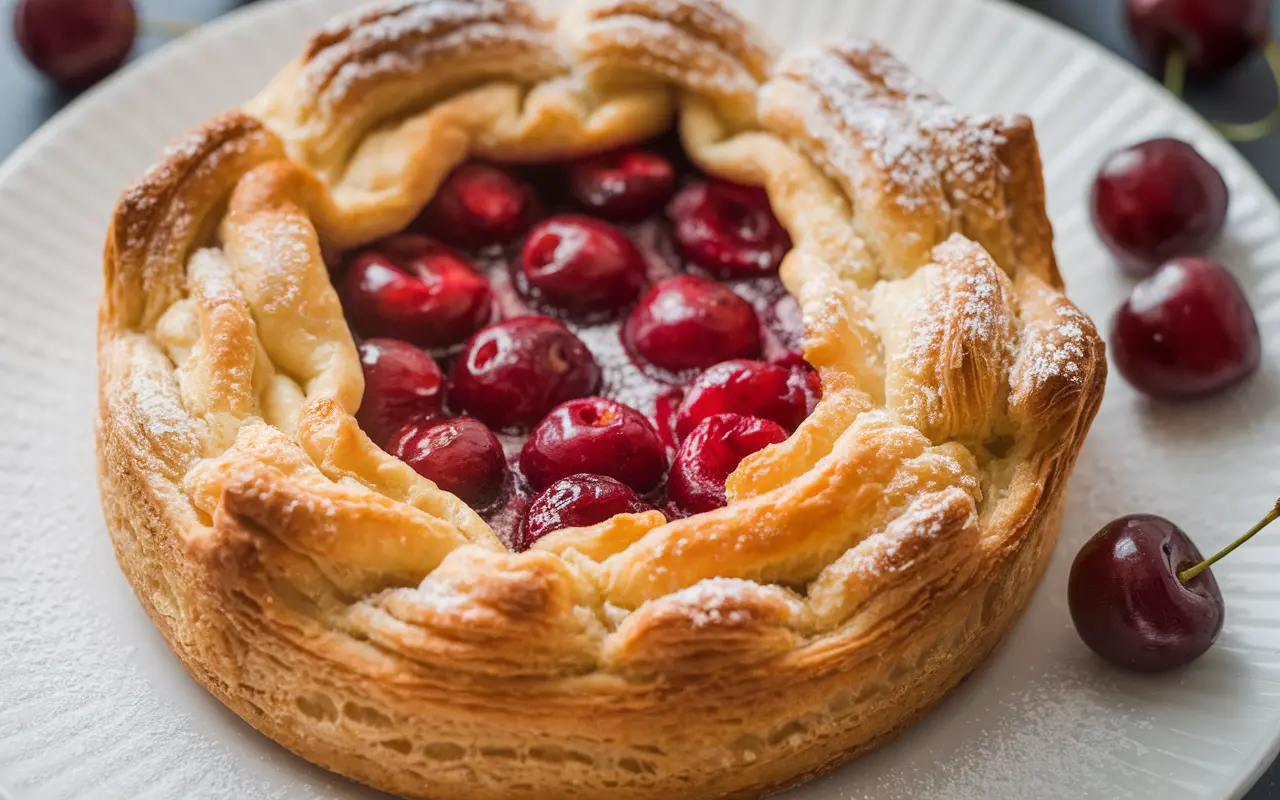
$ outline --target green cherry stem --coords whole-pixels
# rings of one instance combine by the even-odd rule
[[[1274,131],[1280,128],[1280,103],[1265,118],[1245,123],[1212,122],[1215,126],[1227,139],[1237,142],[1250,142],[1264,138]],[[1165,87],[1176,96],[1181,97],[1185,89],[1187,70],[1186,52],[1176,48],[1167,56],[1164,80]],[[1280,90],[1280,44],[1269,40],[1263,51],[1276,83]]]
[[[1178,573],[1179,580],[1185,584],[1246,542],[1263,529],[1280,517],[1280,499],[1272,510],[1250,530],[1214,555],[1204,561]]]

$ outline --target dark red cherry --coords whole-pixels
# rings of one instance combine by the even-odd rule
[[[667,468],[666,451],[654,428],[642,414],[620,403],[600,397],[587,397],[562,403],[534,428],[521,453],[520,468],[535,491],[544,489],[556,481],[573,474],[589,473],[613,478],[642,493],[650,492],[658,486]]]
[[[689,185],[677,195],[668,208],[668,214],[673,223],[674,241],[681,254],[707,273],[723,279],[751,278],[776,274],[783,258],[791,248],[790,237],[773,214],[765,190],[713,179]]]
[[[549,219],[535,226],[526,240],[518,267],[517,284],[525,294],[548,306],[575,316],[611,313],[633,301],[645,283],[646,265],[642,254],[623,233],[611,225],[584,216],[566,215]]]
[[[365,392],[357,417],[360,427],[380,446],[386,448],[392,435],[411,422],[421,423],[439,417],[442,412],[443,379],[441,371],[434,358],[412,345],[393,339],[370,339],[360,343],[359,352],[365,379]]]
[[[1135,286],[1113,320],[1110,340],[1113,357],[1121,373],[1136,388],[1152,396],[1170,398],[1194,396],[1216,391],[1239,381],[1253,373],[1260,363],[1261,343],[1257,323],[1239,284],[1220,264],[1209,259],[1189,258],[1171,261]]]
[[[601,384],[601,371],[589,350],[562,322],[548,317],[528,316],[493,324],[476,333],[465,345],[451,372],[450,379],[451,404],[499,430],[524,430],[538,422],[555,406],[567,400],[594,394]]]
[[[806,416],[812,413],[823,396],[823,389],[820,374],[800,353],[791,352],[775,359],[773,363],[792,371],[793,381],[800,386],[806,397]]]
[[[423,231],[452,245],[465,248],[473,248],[508,242],[525,232],[542,212],[532,187],[506,170],[490,164],[471,162],[456,168],[443,182],[415,225]]]
[[[732,413],[761,418],[775,422],[788,431],[794,431],[809,413],[809,397],[803,376],[781,366],[755,360],[733,360],[718,364],[703,372],[687,389],[676,419],[676,434],[683,439],[704,419],[717,414]]]
[[[495,502],[505,485],[508,472],[505,456],[501,444],[490,429],[477,420],[468,416],[429,423],[411,423],[394,436],[391,453],[443,490],[452,493],[476,509],[482,509]]]
[[[603,522],[619,514],[634,514],[652,510],[652,506],[645,502],[629,487],[613,479],[598,475],[580,474],[563,478],[550,486],[532,501],[519,528],[518,538],[514,545],[517,551],[527,550],[546,534],[566,528],[590,526]]]
[[[591,214],[615,222],[633,222],[638,221],[660,210],[675,190],[676,178],[674,168],[668,160],[652,152],[632,149],[604,154],[572,163],[568,167],[568,180],[570,195],[578,207]]]
[[[91,84],[114,72],[125,60],[132,49],[138,26],[135,6],[132,0],[19,0],[15,8],[13,27],[15,39],[25,56],[35,68],[60,84],[78,86]]]
[[[684,440],[675,458],[668,481],[668,496],[674,506],[685,514],[694,514],[712,510],[726,505],[726,481],[744,458],[768,446],[785,441],[787,432],[775,422],[758,418],[729,413],[708,417],[698,424]]]
[[[1217,239],[1225,223],[1229,198],[1227,187],[1220,173],[1188,143],[1166,138],[1147,141],[1116,152],[1104,162],[1094,182],[1091,201],[1092,218],[1097,232],[1127,270],[1138,276],[1146,275],[1166,259],[1202,253]]]
[[[1106,525],[1085,544],[1074,560],[1068,582],[1069,609],[1076,628],[1084,643],[1109,662],[1135,671],[1152,672],[1179,667],[1197,658],[1213,644],[1222,627],[1225,613],[1223,598],[1212,572],[1206,570],[1184,584],[1177,575],[1200,563],[1204,559],[1186,534],[1169,520],[1153,515],[1140,514],[1122,517]]]
[[[494,309],[494,297],[489,284],[464,258],[430,239],[415,235],[400,235],[384,241],[356,255],[342,283],[341,294],[345,313],[351,325],[361,336],[400,339],[423,348],[442,349],[458,344],[490,320]]]
[[[1171,52],[1179,50],[1185,54],[1189,72],[1209,73],[1230,69],[1251,54],[1261,49],[1268,37],[1269,0],[1127,0],[1126,7],[1128,24],[1141,50],[1154,67],[1163,69]]]
[[[624,343],[634,356],[669,373],[677,374],[709,367],[722,361],[738,358],[755,358],[761,354],[762,342],[759,321],[751,305],[728,288],[708,279],[687,275],[663,279],[646,293],[624,323],[622,334]]]

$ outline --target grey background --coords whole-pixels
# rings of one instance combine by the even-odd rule
[[[0,37],[0,157],[6,156],[52,115],[76,95],[50,85],[28,67],[9,34]],[[1242,121],[1264,116],[1277,100],[1272,78],[1260,58],[1228,77],[1192,86],[1187,94],[1191,103],[1211,118]],[[1127,35],[1122,16],[1122,0],[1021,0],[1021,4],[1078,30],[1127,59],[1138,62],[1137,53]],[[254,0],[135,0],[144,19],[204,21],[248,3]],[[1264,140],[1238,146],[1274,191],[1280,186],[1280,132]],[[1280,800],[1280,765],[1273,765],[1246,800]],[[134,52],[134,59],[163,44],[163,39],[144,35]],[[1280,18],[1273,2],[1272,25],[1274,31]],[[12,2],[0,4],[5,13],[13,6]],[[1063,787],[1063,797],[1069,797],[1069,787]]]

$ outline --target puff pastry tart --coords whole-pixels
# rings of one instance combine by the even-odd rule
[[[249,723],[304,758],[393,794],[429,798],[756,796],[810,777],[894,736],[972,671],[1008,630],[1040,577],[1058,534],[1064,486],[1104,391],[1104,350],[1091,322],[1066,299],[1052,251],[1037,145],[1028,119],[961,115],[877,45],[854,41],[775,56],[749,24],[710,0],[594,0],[545,17],[520,0],[391,0],[334,20],[253,102],[198,127],[122,195],[107,237],[100,329],[99,459],[104,509],[119,560],[150,616],[194,677]]]

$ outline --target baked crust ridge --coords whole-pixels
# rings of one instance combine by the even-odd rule
[[[519,0],[391,0],[335,21],[255,100],[196,129],[121,197],[107,240],[99,331],[98,454],[104,511],[120,564],[150,616],[192,675],[251,725],[307,759],[390,793],[425,798],[761,796],[851,759],[910,725],[974,669],[1012,626],[1042,574],[1057,538],[1065,484],[1102,397],[1107,367],[1095,327],[1066,297],[1053,253],[1037,144],[1029,119],[961,115],[879,46],[857,40],[775,56],[750,25],[711,0],[590,0],[547,20]],[[470,155],[528,162],[573,156],[647,138],[677,123],[687,154],[707,173],[762,186],[794,242],[780,273],[805,315],[805,356],[823,378],[824,399],[790,439],[747,458],[728,482],[729,506],[672,523],[653,511],[547,535],[528,553],[510,553],[474,511],[374,445],[354,421],[364,386],[356,350],[325,267],[324,254],[397,232],[419,212],[451,169]]]

